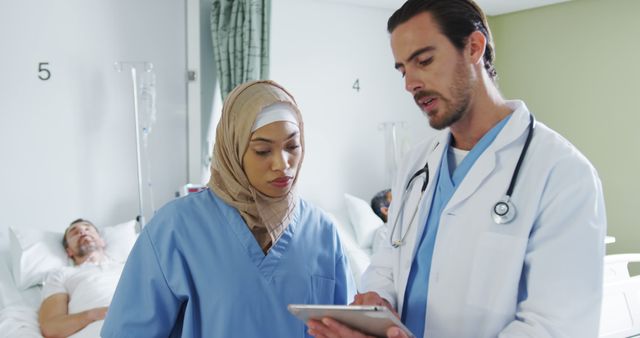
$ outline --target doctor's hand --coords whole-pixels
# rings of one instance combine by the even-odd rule
[[[378,293],[374,292],[368,292],[364,293],[359,293],[355,295],[354,301],[349,305],[365,305],[384,306],[388,308],[397,318],[401,318],[400,317],[395,310],[387,300],[381,297]]]

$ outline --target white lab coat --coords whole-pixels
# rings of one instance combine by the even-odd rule
[[[430,273],[425,330],[424,337],[597,337],[602,295],[603,260],[606,219],[602,187],[596,171],[584,156],[564,138],[541,123],[535,122],[534,135],[521,167],[512,199],[518,213],[511,223],[499,225],[493,221],[491,211],[495,203],[504,197],[526,138],[530,114],[522,101],[508,101],[514,112],[511,118],[493,142],[478,159],[443,210],[437,234]],[[394,234],[394,240],[406,232],[405,244],[397,249],[391,247],[388,238],[384,247],[376,253],[362,279],[365,291],[375,291],[392,303],[401,314],[406,284],[418,241],[424,228],[442,155],[450,136],[449,130],[442,132],[432,140],[419,145],[407,156],[392,189],[393,197],[387,231],[388,236],[397,217],[409,177],[429,160],[429,183],[412,226],[407,224],[420,196],[421,181],[415,183],[406,203],[404,219],[399,221]]]

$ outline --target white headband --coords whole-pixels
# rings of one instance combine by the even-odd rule
[[[253,132],[261,127],[274,122],[283,121],[290,122],[298,125],[297,117],[290,104],[282,102],[278,102],[267,107],[258,113],[250,132]]]

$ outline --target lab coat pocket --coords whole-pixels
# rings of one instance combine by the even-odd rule
[[[335,281],[332,279],[324,277],[311,275],[311,285],[310,304],[334,304],[334,297]]]
[[[496,313],[510,313],[516,307],[519,281],[522,273],[524,256],[527,240],[511,235],[501,233],[487,232],[480,236],[473,254],[473,263],[469,283],[467,300],[469,305]]]

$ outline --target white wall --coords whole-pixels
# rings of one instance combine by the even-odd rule
[[[192,183],[199,183],[206,184],[210,176],[210,159],[213,147],[215,128],[221,112],[222,101],[219,91],[219,85],[216,87],[217,75],[216,66],[214,61],[213,46],[210,19],[212,4],[212,0],[200,0],[200,50],[199,54],[201,59],[201,104],[202,108],[201,115],[201,144],[200,155],[201,171],[199,180],[192,180]]]
[[[384,132],[379,130],[379,124],[389,121],[405,121],[407,125],[405,137],[410,145],[434,133],[408,93],[404,91],[404,84],[400,74],[393,68],[394,62],[390,49],[386,23],[393,10],[384,9],[318,0],[274,0],[272,4],[271,56],[270,77],[290,90],[297,100],[302,111],[305,124],[306,153],[299,183],[300,192],[303,197],[329,210],[341,210],[345,191],[368,201],[376,192],[389,186],[390,180],[386,178]],[[351,88],[358,78],[362,89],[358,91]]]
[[[138,208],[135,142],[131,80],[129,72],[117,73],[112,64],[119,60],[143,60],[154,62],[157,78],[157,122],[149,139],[155,204],[156,208],[173,198],[174,193],[187,179],[185,52],[185,5],[183,1],[69,0],[61,1],[22,0],[0,2],[0,39],[2,43],[0,89],[0,221],[1,237],[6,235],[4,228],[10,226],[62,229],[75,217],[87,217],[101,226],[135,218]],[[48,62],[51,78],[45,81],[38,79],[39,62]]]

